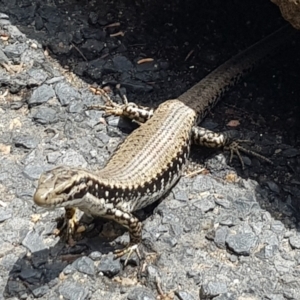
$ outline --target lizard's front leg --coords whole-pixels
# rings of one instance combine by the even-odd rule
[[[54,233],[56,236],[61,235],[65,230],[66,240],[69,244],[71,244],[73,243],[73,236],[75,235],[76,229],[78,225],[78,222],[76,218],[76,208],[74,207],[66,207],[65,210],[65,214],[63,218],[63,224],[58,228],[54,231]]]
[[[123,256],[123,255],[128,253],[128,255],[125,264],[125,266],[132,252],[137,250],[138,245],[141,241],[142,237],[142,223],[133,215],[129,212],[126,212],[120,209],[116,208],[106,210],[105,218],[112,220],[118,223],[124,227],[128,229],[130,239],[128,245],[125,246],[125,248],[116,250],[114,252],[116,258]]]
[[[127,102],[127,99],[125,98],[124,104],[119,104],[114,102],[105,91],[101,90],[98,89],[97,92],[106,98],[106,104],[104,105],[97,105],[89,106],[88,109],[99,109],[104,110],[106,115],[112,115],[125,117],[130,119],[134,121],[139,124],[140,123],[144,123],[153,116],[154,110],[153,108],[146,107],[138,105],[132,102]],[[98,91],[102,91],[101,93]]]

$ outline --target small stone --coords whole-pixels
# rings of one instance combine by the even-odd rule
[[[228,209],[232,206],[231,201],[230,201],[226,199],[220,199],[216,198],[215,201],[216,204],[226,209]]]
[[[78,100],[80,99],[80,94],[70,85],[64,82],[59,82],[55,87],[55,92],[62,106],[64,106],[68,105],[71,101]]]
[[[120,272],[121,268],[120,260],[118,259],[114,259],[113,255],[109,255],[107,256],[102,258],[98,267],[98,271],[111,278]]]
[[[299,150],[298,150],[294,148],[291,148],[284,150],[281,155],[285,157],[290,158],[300,155],[300,154]]]
[[[127,297],[128,300],[155,300],[157,299],[155,295],[150,289],[143,287],[137,287],[130,292]]]
[[[97,23],[99,15],[98,12],[90,12],[88,20],[90,24],[95,25]]]
[[[97,138],[105,145],[109,142],[110,138],[105,134],[100,132],[101,133],[98,133],[95,135],[96,137]]]
[[[213,298],[221,294],[226,293],[227,293],[227,287],[226,283],[215,281],[214,282],[210,282],[201,286],[200,293],[200,299],[208,299]]]
[[[68,149],[63,155],[58,158],[57,163],[58,165],[77,166],[86,167],[87,165],[87,163],[84,157],[79,153],[71,149]]]
[[[238,299],[236,295],[232,293],[227,292],[227,293],[222,294],[212,299],[217,300],[231,300]],[[250,298],[246,297],[248,298],[239,298],[242,300],[242,299],[245,300],[259,300],[256,298]]]
[[[37,298],[39,298],[45,295],[49,292],[49,287],[46,285],[38,287],[34,289],[32,289],[32,291],[33,295]]]
[[[89,257],[93,260],[96,261],[100,260],[102,257],[102,253],[98,251],[92,251],[94,252],[90,253]]]
[[[33,91],[32,95],[28,102],[29,106],[41,104],[46,102],[50,99],[54,97],[55,97],[55,93],[52,87],[46,84],[44,84],[42,85]]]
[[[203,199],[201,199],[191,200],[191,203],[196,207],[200,209],[201,209],[202,212],[205,213],[209,211],[213,210],[216,205],[214,201],[214,200],[207,198]]]
[[[73,267],[80,272],[89,275],[94,275],[95,273],[95,269],[93,260],[89,258],[84,256],[84,257],[79,258],[72,263]]]
[[[72,282],[64,281],[60,286],[58,290],[61,296],[65,298],[62,299],[75,300],[83,300],[88,299],[88,294],[89,296],[88,290],[85,289],[82,285],[77,282]]]
[[[46,81],[46,84],[50,85],[64,80],[65,78],[62,76],[58,76],[51,78]]]
[[[238,220],[237,217],[230,214],[226,215],[228,214],[222,214],[217,220],[220,225],[227,226],[233,226],[237,224],[238,224]]]
[[[8,15],[4,13],[0,13],[0,19],[9,19],[9,16]]]
[[[9,209],[4,208],[0,207],[0,223],[11,218],[12,216],[12,211]]]
[[[84,111],[84,107],[83,103],[80,102],[75,100],[72,100],[69,104],[68,108],[68,112],[73,113],[79,113],[83,111]]]
[[[285,226],[284,225],[281,221],[275,220],[274,221],[271,225],[271,229],[274,233],[278,234],[282,234],[285,230]]]
[[[13,143],[14,143],[16,147],[22,147],[26,149],[35,149],[38,144],[39,143],[37,139],[34,137],[26,135],[18,135],[20,136],[15,136],[13,139]]]
[[[300,235],[295,235],[297,236],[293,236],[289,238],[289,242],[291,246],[295,249],[296,247],[296,249],[300,249]]]
[[[0,62],[9,63],[8,57],[6,56],[4,52],[0,49]]]
[[[113,57],[113,63],[115,67],[116,71],[121,72],[127,71],[131,71],[133,69],[133,65],[131,61],[127,58],[124,56],[118,55],[120,56],[117,56]]]
[[[20,57],[21,54],[28,48],[27,44],[23,43],[17,43],[15,44],[11,44],[7,46],[4,48],[4,52],[7,56],[9,58],[16,58]]]
[[[40,235],[36,232],[32,230],[30,231],[29,231],[24,239],[23,238],[22,245],[29,249],[32,253],[46,249],[47,249]]]
[[[280,188],[279,187],[275,182],[271,181],[267,181],[266,183],[270,190],[277,194],[281,193],[280,192]]]
[[[33,121],[34,120],[38,123],[45,125],[46,124],[51,124],[57,122],[57,113],[54,109],[46,107],[42,107],[44,108],[40,108],[33,117]]]
[[[63,273],[66,275],[69,275],[74,273],[75,271],[76,273],[76,270],[74,266],[72,265],[68,265],[63,269]]]
[[[31,267],[24,267],[23,269],[22,267],[20,274],[19,273],[20,278],[27,281],[28,282],[32,283],[39,282],[42,276],[42,270],[37,270]]]
[[[44,170],[40,165],[29,165],[25,167],[22,173],[29,179],[32,180],[40,179],[39,178],[41,174]]]
[[[28,70],[29,77],[30,76],[35,80],[38,85],[40,85],[45,82],[48,76],[46,72],[41,69],[32,69]]]
[[[81,47],[81,49],[80,49],[85,57],[89,60],[91,60],[97,58],[101,52],[104,47],[104,43],[100,41],[98,41],[94,39],[90,39],[86,41],[85,41]],[[98,31],[99,33],[99,30]]]
[[[244,232],[246,233],[242,233],[234,234],[235,235],[229,234],[226,238],[226,242],[229,248],[235,252],[236,254],[245,255],[250,255],[251,251],[251,249],[256,245],[258,237],[252,232]]]
[[[217,229],[215,233],[214,241],[217,247],[222,248],[220,249],[224,249],[226,248],[226,244],[225,244],[228,233],[229,232],[227,227],[223,227],[223,226]]]
[[[173,195],[174,193],[174,197],[176,200],[183,201],[188,201],[189,198],[187,192],[183,190],[175,189],[174,188]]]
[[[52,164],[56,162],[57,160],[61,155],[61,153],[57,151],[56,152],[52,152],[48,154],[47,155],[47,159],[48,163]]]
[[[174,293],[178,296],[178,298],[181,300],[196,300],[191,294],[186,291],[180,290]]]

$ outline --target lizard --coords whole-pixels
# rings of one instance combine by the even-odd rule
[[[136,121],[140,126],[129,135],[119,146],[103,168],[94,172],[78,167],[60,166],[45,172],[41,175],[33,198],[36,205],[48,208],[64,207],[66,209],[65,220],[68,227],[67,234],[73,234],[75,223],[75,209],[79,209],[91,216],[99,216],[113,220],[128,229],[130,239],[128,245],[123,249],[115,251],[116,257],[135,251],[142,238],[142,222],[132,213],[143,208],[163,197],[176,183],[180,179],[189,156],[191,144],[195,143],[209,147],[221,147],[228,146],[236,152],[245,150],[236,143],[231,131],[217,133],[196,126],[217,103],[222,96],[243,77],[251,71],[265,57],[294,36],[294,29],[285,26],[222,64],[203,79],[177,98],[165,101],[155,109],[143,107],[133,103],[116,104],[110,100],[104,108],[106,113],[124,116]]]

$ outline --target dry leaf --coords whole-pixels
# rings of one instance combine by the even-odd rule
[[[31,220],[33,223],[37,223],[41,218],[41,215],[39,214],[35,214],[31,215]]]
[[[228,122],[227,125],[227,126],[232,127],[236,127],[240,125],[240,122],[237,120],[232,120]]]
[[[6,155],[10,154],[11,148],[11,146],[10,145],[0,144],[0,152],[5,155]]]

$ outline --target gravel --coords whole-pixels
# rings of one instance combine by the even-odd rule
[[[158,299],[223,299],[266,299],[271,300],[300,299],[299,267],[300,261],[300,240],[298,220],[300,173],[298,106],[299,87],[295,78],[299,71],[297,53],[298,42],[279,58],[272,60],[234,89],[204,122],[212,129],[224,129],[230,120],[241,119],[244,134],[254,142],[253,148],[274,160],[274,165],[268,165],[250,156],[243,156],[247,168],[243,173],[237,161],[230,167],[223,153],[216,154],[194,147],[190,167],[205,168],[204,172],[191,177],[184,176],[164,200],[136,214],[143,220],[143,240],[140,251],[146,263],[134,253],[124,267],[125,258],[113,260],[112,251],[128,240],[128,232],[116,224],[97,219],[70,247],[63,238],[51,234],[57,226],[56,219],[65,212],[61,209],[49,211],[35,206],[32,199],[40,174],[59,165],[78,166],[94,170],[102,167],[118,145],[135,126],[119,118],[105,118],[102,111],[86,110],[91,104],[103,105],[105,99],[92,93],[89,88],[94,82],[109,86],[116,95],[118,83],[128,99],[143,105],[154,106],[167,99],[175,98],[219,64],[283,23],[275,6],[248,0],[242,4],[226,2],[222,13],[216,11],[218,3],[193,3],[188,7],[179,1],[126,3],[121,1],[106,2],[69,0],[48,2],[19,0],[11,1],[1,0],[0,11],[0,279],[0,299]],[[245,18],[243,11],[247,8],[249,15]],[[229,18],[236,9],[240,12]]]

